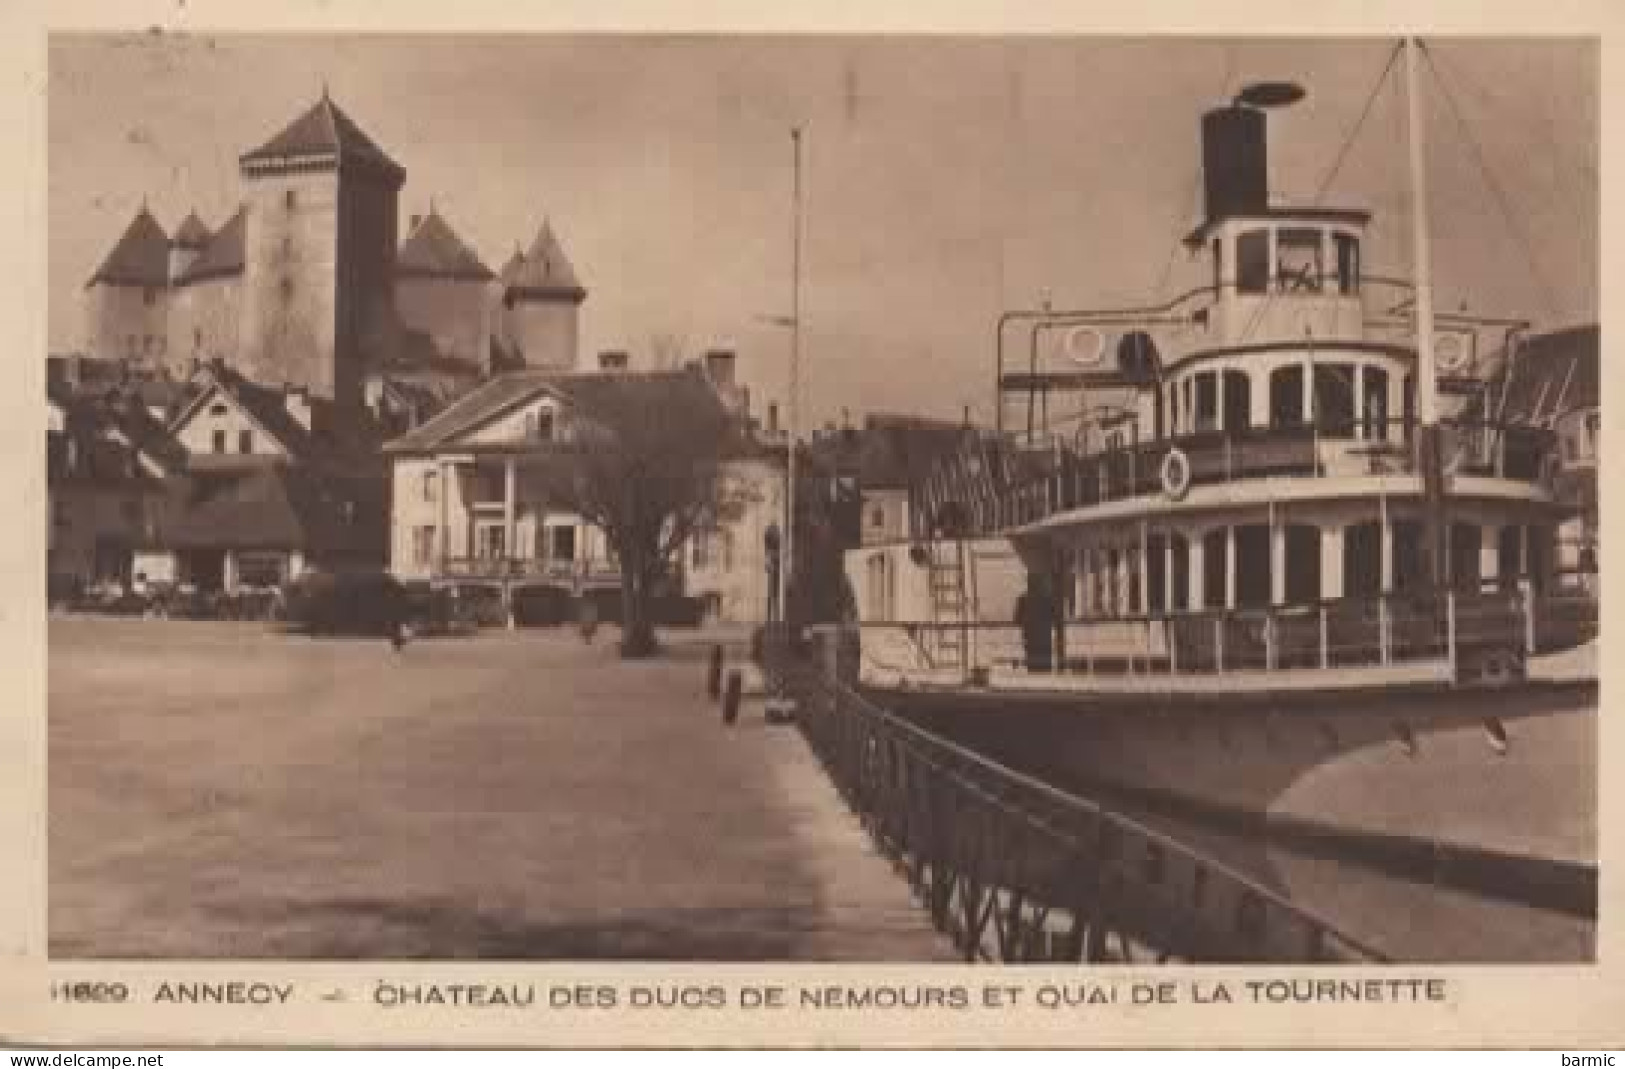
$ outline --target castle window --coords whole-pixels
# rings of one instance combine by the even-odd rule
[[[285,190],[285,207],[290,210],[295,209],[297,200],[296,195],[296,191],[292,189]]]
[[[226,451],[226,432],[222,429],[215,429],[212,434],[212,452],[216,454],[224,454]]]
[[[291,301],[293,294],[294,286],[292,278],[288,277],[284,277],[280,283],[280,289],[282,297],[285,301]]]
[[[253,453],[253,431],[245,428],[239,431],[238,439],[239,453],[245,454],[249,454]]]
[[[201,350],[203,345],[203,332],[201,328],[194,328],[194,350]]]

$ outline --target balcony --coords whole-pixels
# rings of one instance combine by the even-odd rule
[[[533,558],[475,557],[446,558],[436,570],[435,577],[439,579],[490,581],[509,583],[543,583],[569,587],[577,585],[594,588],[620,584],[620,565],[606,559],[580,560],[558,560]]]

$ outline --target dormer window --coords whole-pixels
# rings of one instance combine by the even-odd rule
[[[543,409],[527,414],[525,422],[525,429],[526,437],[532,440],[543,441],[551,441],[554,437],[554,415],[552,411]]]
[[[1307,229],[1283,228],[1277,234],[1277,281],[1279,292],[1287,294],[1317,294],[1322,291],[1323,273],[1321,231]]]

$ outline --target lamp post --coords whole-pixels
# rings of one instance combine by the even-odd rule
[[[790,350],[788,375],[786,487],[781,559],[778,574],[778,608],[781,619],[789,620],[788,599],[789,579],[795,563],[797,446],[799,437],[800,313],[800,275],[802,224],[802,127],[796,126],[790,130],[793,150],[791,309],[789,315],[757,315],[757,320],[790,329]]]

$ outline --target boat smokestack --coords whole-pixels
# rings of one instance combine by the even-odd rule
[[[1202,116],[1203,167],[1206,219],[1212,221],[1238,214],[1262,213],[1268,206],[1267,114],[1258,108],[1233,103],[1207,112]]]

